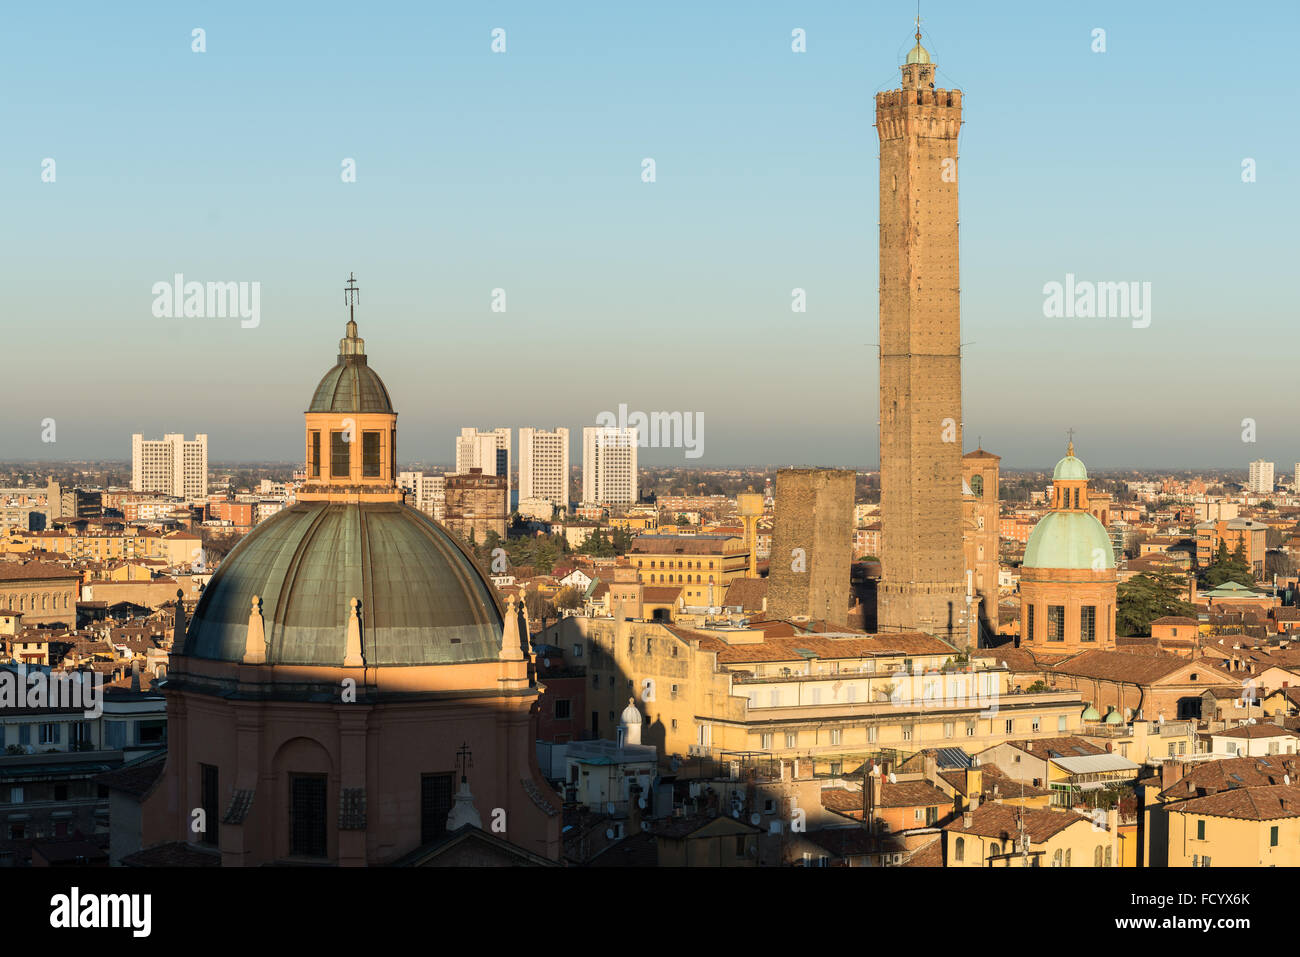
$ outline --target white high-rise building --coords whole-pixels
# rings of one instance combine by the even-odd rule
[[[561,508],[568,508],[570,460],[569,429],[560,427],[552,432],[526,427],[519,429],[519,500],[544,499]]]
[[[1300,463],[1296,463],[1294,471],[1293,490],[1293,494],[1300,493]]]
[[[1274,491],[1274,463],[1260,460],[1250,462],[1247,492],[1268,494]]]
[[[487,431],[467,427],[462,429],[456,441],[456,473],[465,474],[474,468],[480,468],[485,475],[500,475],[506,477],[508,482],[511,477],[511,429],[503,428]]]
[[[413,495],[410,503],[413,507],[438,521],[443,521],[445,516],[445,475],[429,475],[422,472],[410,471],[401,471],[398,475],[398,485]]]
[[[132,491],[156,492],[179,497],[191,502],[202,502],[207,498],[208,452],[208,435],[198,433],[193,441],[185,441],[183,434],[167,434],[160,440],[144,440],[142,433],[132,435]]]
[[[634,504],[637,500],[637,462],[638,434],[635,428],[620,429],[615,427],[585,427],[583,433],[583,504]]]

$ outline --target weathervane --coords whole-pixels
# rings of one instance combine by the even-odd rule
[[[1068,443],[1067,455],[1074,456],[1074,451],[1073,436],[1076,431],[1072,428],[1067,429]]]
[[[349,306],[349,312],[350,320],[354,319],[354,306],[359,300],[359,288],[356,283],[354,274],[350,273],[349,279],[345,289],[345,304]]]

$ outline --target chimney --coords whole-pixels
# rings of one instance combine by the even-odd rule
[[[1181,762],[1167,761],[1160,764],[1160,785],[1162,791],[1170,786],[1182,778],[1184,773]]]
[[[139,659],[132,660],[132,667],[131,690],[135,692],[141,691],[140,674],[140,668]]]
[[[927,751],[924,755],[924,777],[926,781],[932,783],[937,780],[938,776],[937,765],[937,758],[933,751]]]
[[[973,825],[973,814],[968,811],[963,816],[963,828],[970,829]]]
[[[972,766],[964,769],[966,798],[972,810],[978,806],[982,795],[982,770],[978,767]]]
[[[628,808],[629,819],[628,826],[629,836],[633,836],[641,831],[642,811],[640,805],[642,789],[634,776],[630,782]]]

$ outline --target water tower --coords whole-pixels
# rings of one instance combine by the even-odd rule
[[[744,530],[744,539],[748,552],[748,566],[746,577],[757,579],[756,556],[757,523],[764,510],[764,498],[762,494],[753,492],[752,485],[747,492],[737,494],[737,506]]]

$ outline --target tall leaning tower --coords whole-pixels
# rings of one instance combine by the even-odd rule
[[[880,409],[882,512],[882,581],[877,591],[878,630],[920,630],[946,638],[959,646],[976,643],[967,626],[967,588],[962,541],[961,404],[959,312],[957,156],[962,92],[934,88],[935,67],[920,42],[919,23],[916,43],[903,64],[901,89],[876,94],[876,122],[880,143]]]

